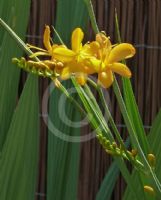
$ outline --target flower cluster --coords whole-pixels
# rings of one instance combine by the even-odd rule
[[[125,43],[118,44],[114,45],[111,44],[110,38],[105,35],[105,33],[101,32],[96,35],[95,41],[89,42],[83,45],[82,42],[84,37],[84,33],[80,28],[76,28],[73,32],[71,38],[71,49],[64,45],[52,44],[50,33],[50,29],[47,25],[44,32],[43,41],[45,48],[46,49],[42,49],[34,46],[28,45],[30,49],[31,48],[39,50],[33,54],[31,58],[38,56],[46,56],[50,58],[43,62],[49,70],[51,67],[51,62],[56,64],[50,70],[54,70],[54,74],[58,74],[62,80],[68,79],[73,75],[75,76],[77,81],[80,85],[85,85],[88,75],[93,74],[98,74],[98,82],[102,87],[107,88],[112,84],[114,79],[113,77],[113,73],[116,73],[122,76],[129,78],[131,77],[131,72],[128,67],[124,64],[119,62],[125,59],[132,57],[135,53],[135,48],[131,44]]]

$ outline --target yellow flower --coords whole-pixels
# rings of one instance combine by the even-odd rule
[[[116,45],[112,45],[108,36],[107,38],[104,33],[98,33],[96,36],[96,41],[90,43],[90,47],[89,51],[98,59],[91,60],[92,63],[95,71],[96,72],[98,73],[98,83],[102,85],[102,86],[106,88],[110,87],[113,82],[114,78],[113,77],[113,72],[120,74],[122,76],[129,78],[131,77],[131,72],[128,67],[124,64],[120,63],[119,61],[132,57],[135,53],[135,49],[132,45],[127,43],[123,43]]]
[[[87,74],[93,73],[93,69],[89,67],[90,63],[89,61],[88,63],[88,59],[91,59],[92,55],[89,53],[92,53],[88,50],[89,48],[89,44],[82,45],[82,41],[84,37],[84,33],[83,32],[80,28],[76,28],[73,32],[72,34],[71,41],[71,48],[72,49],[64,48],[64,46],[58,47],[54,49],[53,54],[54,58],[59,61],[63,62],[65,65],[65,66],[61,73],[61,77],[62,79],[66,79],[70,77],[72,73],[75,73],[77,81],[79,84],[83,85],[87,82],[86,81]]]

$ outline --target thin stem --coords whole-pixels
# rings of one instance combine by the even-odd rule
[[[132,124],[126,108],[123,98],[121,94],[121,92],[117,82],[115,78],[113,85],[113,88],[120,108],[124,119],[128,129],[130,135],[132,140],[133,141],[135,146],[138,150],[138,153],[139,151],[141,157],[144,164],[144,165],[150,173],[153,178],[156,190],[157,189],[161,194],[161,189],[160,184],[148,162],[141,147],[136,134]]]
[[[59,34],[53,25],[52,27],[59,41],[62,45],[65,45]]]
[[[95,117],[93,116],[97,116],[97,113],[95,112],[93,113],[90,106],[88,105],[90,104],[86,98],[85,97],[83,89],[81,87],[76,81],[74,77],[71,77],[71,79],[75,88],[76,88],[78,94],[88,114],[89,113],[92,115],[87,115],[89,121],[92,126],[96,132],[98,134],[102,134],[102,129],[101,129],[99,124]]]
[[[144,167],[142,163],[140,161],[132,159],[128,152],[127,151],[126,147],[123,141],[117,128],[115,124],[112,116],[107,105],[106,101],[104,97],[103,92],[100,86],[98,85],[93,81],[89,78],[88,79],[88,80],[93,87],[97,90],[102,103],[105,109],[105,113],[107,114],[108,118],[108,120],[114,132],[116,137],[118,140],[118,141],[121,145],[127,157],[135,167],[139,167],[139,168],[143,173],[143,167]]]
[[[120,100],[124,109],[123,113],[122,113],[123,115],[125,110],[125,114],[126,112],[129,119],[130,125],[132,127],[134,132],[135,133],[133,133],[137,140],[140,147],[141,154],[144,162],[145,162],[146,165],[149,170],[152,177],[153,182],[155,186],[155,188],[157,188],[160,194],[161,190],[161,186],[160,182],[157,177],[155,173],[154,173],[147,160],[142,149],[138,140],[137,135],[135,132],[133,127],[132,126],[132,123],[130,117],[129,118],[128,114],[124,101],[119,88],[116,78],[115,77],[114,85],[113,85],[116,90],[116,92],[117,90],[119,94],[120,92],[120,95],[115,93],[117,97],[117,94],[119,99],[119,95],[120,96],[122,100]],[[121,43],[121,37],[119,29],[119,25],[118,20],[116,9],[115,10],[115,17],[117,36],[118,42]],[[130,131],[129,133],[131,133]]]
[[[84,109],[79,105],[81,104],[77,104],[79,103],[71,96],[70,95],[64,86],[61,84],[58,88],[67,98],[70,102],[74,104],[76,108],[80,111],[83,116],[87,117],[90,124],[93,129],[96,130],[97,133],[100,134],[101,134],[101,130],[98,126],[96,122],[87,114],[89,113],[86,113]]]
[[[57,87],[68,99],[71,103],[73,103],[80,113],[84,116],[88,115],[87,114],[85,111],[80,105],[68,92],[65,87],[64,87],[61,83],[59,87]]]
[[[26,46],[26,45],[17,35],[4,21],[0,18],[0,24],[9,34],[17,43],[19,47],[25,51],[27,55],[30,55],[34,53]]]
[[[141,133],[139,134],[137,134],[139,141],[144,152],[145,153],[147,154],[150,150],[149,143],[147,139],[145,131],[143,125],[143,123],[140,116],[139,111],[137,111],[138,113],[136,116],[135,113],[131,115],[131,121],[133,122],[132,116],[133,118],[133,116],[138,119],[139,127],[138,125],[134,126],[135,130],[136,130]],[[129,101],[132,101],[134,106],[136,109],[137,110],[137,106],[130,81],[131,80],[125,79],[127,78],[122,77],[123,88],[124,98],[125,96],[124,101],[128,111],[130,110],[127,108],[129,107],[128,104],[130,103]],[[118,43],[121,43],[121,36],[119,28],[118,18],[117,13],[115,8],[115,20],[116,32]],[[127,94],[127,92],[125,88],[127,88],[127,85],[131,86],[129,88],[131,91],[131,96],[129,92],[129,94]],[[122,60],[122,63],[126,65],[126,61],[124,60]],[[128,95],[130,98],[130,100],[128,99],[127,101]],[[129,116],[130,116],[130,112],[129,112]],[[134,108],[134,112],[135,110]]]
[[[107,131],[110,140],[113,141],[114,141],[113,135],[112,134],[109,128],[108,127],[108,126],[100,109],[93,94],[87,84],[84,86],[85,94],[84,94],[86,98],[91,100],[89,106],[92,108],[90,109],[94,111],[92,112],[96,112],[97,114],[98,119],[100,124],[101,124],[105,131],[106,133]]]
[[[115,8],[115,23],[116,27],[117,39],[120,44],[121,42],[121,37],[119,29],[120,31],[119,26],[118,20],[117,13],[116,9]]]
[[[97,22],[96,21],[94,12],[93,7],[91,0],[84,0],[84,1],[86,4],[90,18],[92,26],[92,27],[95,33],[99,33],[99,29],[97,25]]]
[[[113,86],[115,94],[116,94],[118,102],[119,102],[120,108],[122,112],[124,119],[127,124],[128,129],[131,137],[134,141],[135,145],[138,149],[145,166],[146,166],[152,176],[154,184],[155,187],[157,191],[159,191],[160,194],[161,192],[160,184],[156,176],[150,166],[143,152],[137,137],[130,119],[127,112],[126,107],[123,100],[118,84],[116,78],[113,85]],[[84,0],[86,3],[89,13],[90,18],[92,23],[93,31],[94,29],[95,33],[98,33],[99,31],[96,21],[95,16],[93,11],[93,7],[90,0]]]
[[[135,186],[131,179],[131,175],[130,175],[128,170],[122,158],[113,156],[116,161],[118,165],[118,166],[130,188],[134,196],[138,198],[139,200],[138,194],[135,193],[136,189],[135,188],[134,190]],[[98,114],[94,111],[96,110],[95,106],[91,106],[93,105],[91,101],[88,102],[88,98],[87,100],[83,92],[83,90],[77,83],[73,77],[72,80],[75,87],[76,88],[81,100],[85,107],[88,113],[92,113],[94,116],[98,118]],[[94,119],[95,120],[90,123],[93,124],[94,122],[94,126],[97,133],[99,134],[101,131],[99,128],[98,130],[99,126],[98,122]],[[103,122],[99,120],[101,120],[102,119],[98,119],[99,123]],[[111,139],[113,140],[113,136]],[[109,133],[108,136],[109,138]],[[111,132],[110,133],[111,135]]]

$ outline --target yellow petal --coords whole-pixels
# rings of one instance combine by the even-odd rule
[[[112,84],[114,79],[113,76],[112,72],[113,71],[109,70],[106,72],[100,72],[98,75],[98,85],[99,83],[102,87],[106,88],[109,88]]]
[[[87,76],[86,75],[82,73],[78,73],[77,75],[76,73],[76,77],[75,75],[77,83],[83,86],[83,84],[84,86],[87,80]]]
[[[49,26],[45,26],[45,29],[43,37],[43,42],[46,49],[50,52],[52,51],[52,47],[50,41],[50,27]]]
[[[62,80],[66,80],[66,79],[70,78],[71,74],[71,71],[69,67],[64,67],[61,72],[61,76],[60,74]]]
[[[124,64],[120,63],[114,63],[110,65],[110,69],[114,72],[117,73],[122,76],[129,78],[131,77],[131,72],[129,68]]]
[[[71,38],[72,42],[71,40],[72,45],[72,49],[74,52],[78,52],[81,48],[82,46],[82,42],[84,35],[83,31],[79,28],[77,28],[73,31],[72,36],[72,40]]]
[[[121,61],[121,60],[132,57],[132,55],[133,57],[135,53],[135,49],[131,44],[125,43],[121,43],[123,44],[120,44],[114,47],[111,51],[108,58],[107,57],[106,63],[108,64]]]
[[[54,49],[53,54],[53,55],[55,59],[64,63],[65,62],[70,62],[74,59],[75,55],[75,53],[73,51],[66,48],[60,47],[58,47]]]

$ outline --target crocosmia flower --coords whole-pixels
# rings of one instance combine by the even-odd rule
[[[114,78],[113,77],[113,72],[114,72],[124,77],[130,78],[131,76],[131,72],[129,68],[124,64],[123,64],[119,62],[123,60],[131,57],[134,56],[135,52],[135,48],[130,44],[126,43],[122,43],[117,45],[112,45],[109,37],[108,37],[103,33],[98,33],[96,36],[96,41],[90,43],[90,47],[89,51],[91,51],[91,54],[95,55],[96,59],[91,60],[94,69],[97,74],[98,72],[98,83],[102,85],[102,86],[106,88],[110,87],[113,82]]]
[[[91,62],[87,62],[91,59],[94,58],[90,51],[88,50],[89,48],[89,44],[82,45],[82,41],[84,37],[84,33],[83,32],[80,28],[76,28],[73,32],[72,34],[71,41],[71,49],[67,48],[68,47],[64,48],[64,46],[61,46],[54,49],[53,54],[54,58],[64,63],[65,67],[63,69],[61,73],[61,77],[62,79],[66,79],[68,78],[74,73],[79,84],[84,85],[86,82],[86,78],[88,74],[94,72],[92,66],[90,69]]]

